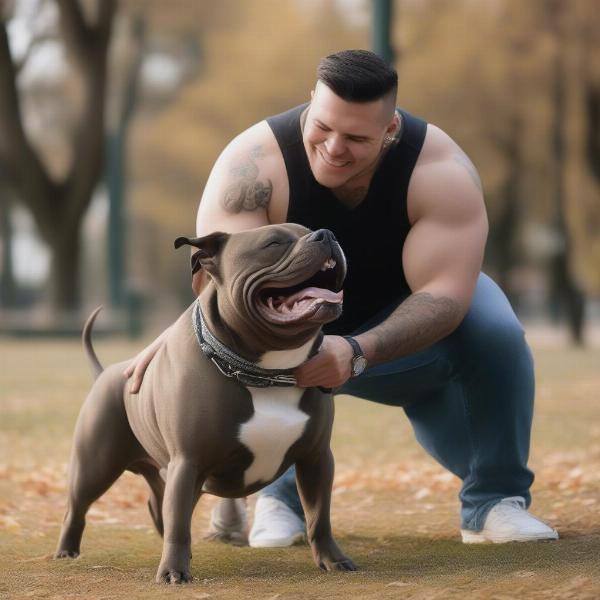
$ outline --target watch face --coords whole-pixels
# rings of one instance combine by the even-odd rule
[[[361,374],[365,369],[367,365],[367,361],[365,357],[361,356],[357,356],[353,361],[353,365],[352,372],[353,376],[357,376]]]

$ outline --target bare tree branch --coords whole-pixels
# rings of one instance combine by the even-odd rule
[[[61,27],[65,41],[72,58],[81,64],[85,64],[88,58],[90,42],[93,36],[92,29],[86,24],[82,10],[78,0],[55,0],[60,10],[60,21]]]
[[[110,40],[112,25],[116,11],[116,2],[112,0],[98,0],[99,8],[97,24],[92,28],[87,28],[90,39],[86,41],[88,48],[85,60],[79,61],[83,77],[86,95],[82,114],[75,132],[73,143],[73,160],[65,181],[66,194],[70,197],[67,219],[76,224],[88,205],[89,201],[103,170],[105,125],[105,104],[107,79],[108,48]],[[56,0],[62,5],[68,0]],[[64,24],[72,23],[69,17]]]
[[[116,0],[101,0],[99,8],[99,13],[96,28],[99,34],[103,39],[104,43],[107,43],[109,39],[113,21],[114,15],[116,11]]]
[[[11,53],[6,28],[4,21],[0,21],[0,132],[0,158],[7,167],[6,174],[11,184],[19,193],[24,203],[35,213],[47,209],[46,200],[49,196],[48,192],[54,185],[36,152],[30,143],[24,131],[16,82],[16,72]]]

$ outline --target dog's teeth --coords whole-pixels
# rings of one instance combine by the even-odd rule
[[[336,262],[334,259],[330,258],[325,261],[322,266],[320,270],[324,271],[332,269],[336,266]]]

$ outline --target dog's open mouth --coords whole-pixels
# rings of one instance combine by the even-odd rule
[[[265,284],[260,290],[258,295],[257,308],[264,318],[271,322],[279,324],[288,324],[294,322],[308,320],[317,320],[323,322],[331,321],[340,315],[343,299],[343,291],[335,291],[338,284],[337,263],[335,259],[329,257],[322,264],[319,270],[309,278],[301,282],[286,286],[285,282],[272,281]]]

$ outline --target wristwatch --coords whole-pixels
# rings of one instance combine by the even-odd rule
[[[356,377],[363,373],[367,366],[367,361],[359,344],[353,337],[349,336],[343,336],[348,342],[351,346],[353,350],[353,354],[351,366],[352,370],[352,377]]]

